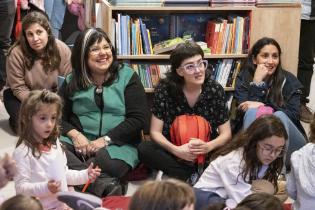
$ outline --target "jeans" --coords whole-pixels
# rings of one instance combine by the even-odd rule
[[[280,111],[277,111],[272,114],[278,117],[284,125],[288,135],[288,141],[286,145],[287,153],[286,151],[285,160],[285,164],[287,168],[290,166],[290,158],[292,153],[297,150],[304,146],[306,144],[306,140],[305,138],[295,125],[284,112]],[[257,109],[247,109],[249,110],[245,113],[244,120],[244,129],[247,129],[250,125],[256,118],[256,115]]]
[[[194,190],[195,195],[196,199],[195,209],[197,210],[208,209],[204,207],[206,207],[210,204],[223,203],[225,203],[225,199],[222,198],[217,194],[213,192],[209,191],[204,191],[197,188],[193,188]]]
[[[303,103],[307,103],[310,101],[306,98],[309,96],[310,90],[311,81],[313,72],[313,68],[315,52],[315,20],[301,20],[300,36],[299,53],[298,68],[297,77],[304,87],[302,92],[301,101]]]
[[[11,44],[11,40],[10,38],[13,26],[15,15],[16,8],[15,7],[15,0],[1,0],[0,3],[0,84],[2,87],[5,83],[6,79],[6,58],[5,54],[7,50],[10,46]]]
[[[66,4],[64,0],[45,0],[44,3],[45,11],[48,16],[49,17],[53,33],[56,38],[59,38],[60,32],[61,27],[62,29],[62,24],[63,24],[66,7]]]

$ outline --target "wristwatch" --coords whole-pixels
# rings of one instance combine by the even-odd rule
[[[110,137],[106,135],[107,136],[103,136],[104,142],[105,140],[105,145],[107,146],[112,142]]]

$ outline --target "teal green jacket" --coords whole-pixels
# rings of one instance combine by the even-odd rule
[[[61,140],[66,142],[72,144],[72,140],[65,135],[71,130],[75,129],[81,132],[91,141],[95,140],[100,137],[107,135],[110,137],[114,144],[121,145],[127,144],[136,145],[141,141],[140,135],[145,123],[147,114],[147,109],[145,92],[140,80],[136,73],[131,68],[124,66],[119,72],[118,76],[114,82],[109,86],[103,86],[101,97],[97,97],[102,100],[99,106],[96,101],[96,86],[90,86],[89,88],[77,91],[73,93],[67,93],[67,86],[72,77],[71,74],[67,77],[59,92],[64,101],[62,124],[62,133]]]

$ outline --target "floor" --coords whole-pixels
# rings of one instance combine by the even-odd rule
[[[12,154],[14,148],[17,141],[17,137],[13,135],[9,127],[8,122],[8,115],[1,100],[0,101],[0,157],[1,157],[6,153]],[[4,188],[0,189],[0,200],[8,198],[14,195],[15,195],[14,183],[10,181]],[[312,83],[311,87],[310,102],[308,105],[313,110],[315,110],[315,74],[313,74]],[[127,195],[132,195],[137,188],[137,187],[143,183],[143,181],[139,181],[141,182],[130,182],[128,188]],[[306,124],[302,123],[305,128],[308,133],[309,128],[308,124]]]

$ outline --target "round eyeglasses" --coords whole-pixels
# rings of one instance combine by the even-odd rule
[[[200,70],[204,70],[206,69],[208,65],[208,61],[206,60],[201,60],[200,62],[196,64],[192,64],[190,63],[183,66],[180,66],[180,68],[184,69],[184,71],[188,74],[194,74],[198,68]]]
[[[276,157],[283,157],[285,153],[285,149],[281,148],[282,149],[275,149],[271,147],[264,146],[260,144],[258,144],[258,145],[261,150],[263,155],[268,156],[274,155]]]

